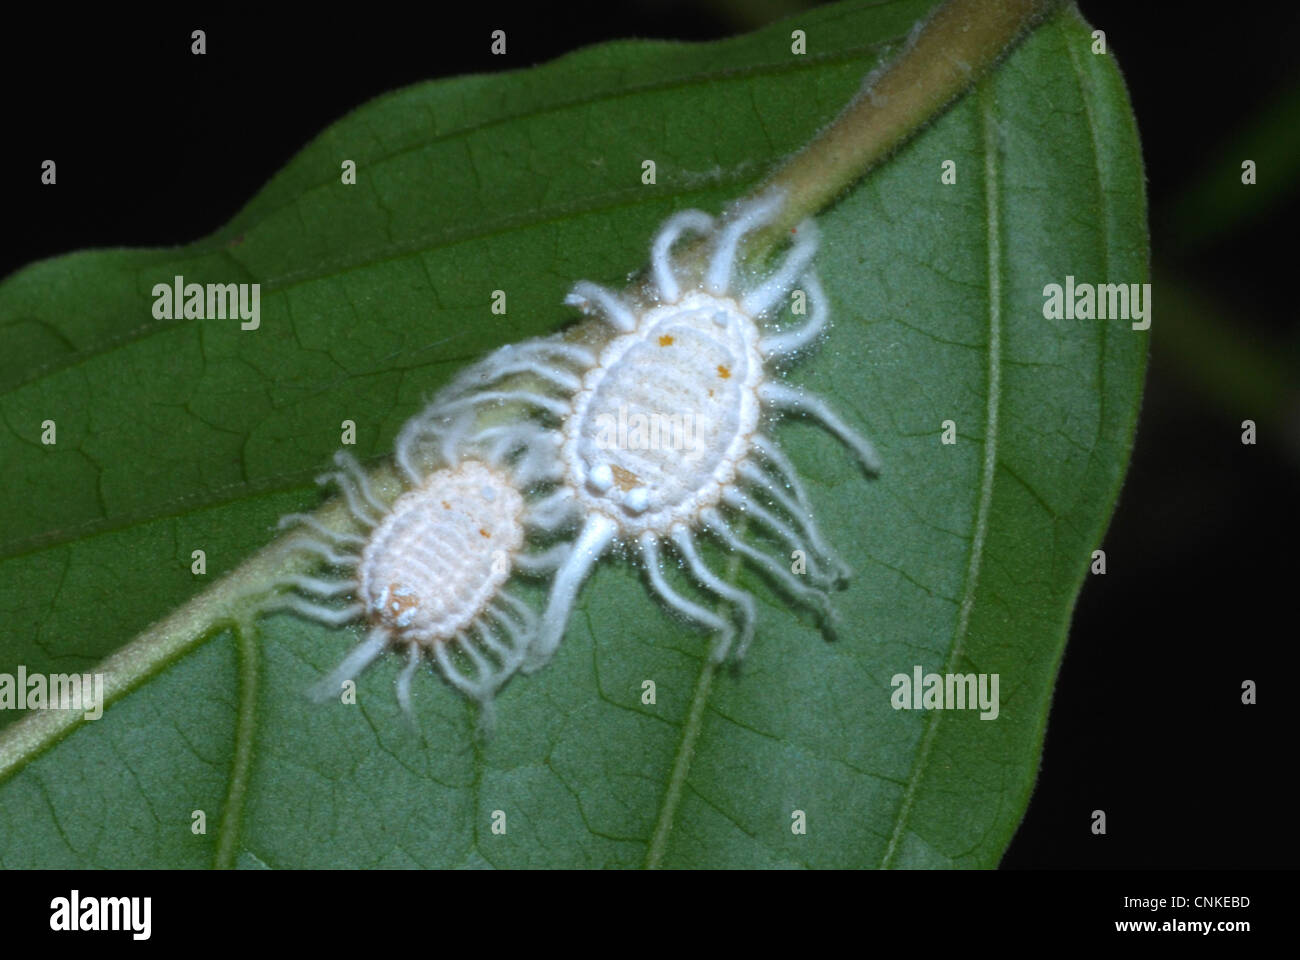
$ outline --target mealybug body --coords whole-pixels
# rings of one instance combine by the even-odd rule
[[[567,301],[602,316],[617,332],[585,370],[562,415],[564,481],[560,491],[571,497],[582,524],[572,551],[556,575],[548,608],[524,670],[535,670],[547,661],[561,638],[580,585],[611,544],[620,543],[640,553],[653,590],[670,608],[716,632],[713,659],[725,659],[735,634],[731,622],[675,591],[664,579],[659,549],[667,541],[700,586],[734,605],[742,620],[740,657],[753,637],[754,599],[707,568],[695,545],[696,532],[704,531],[757,566],[788,593],[831,616],[826,589],[848,572],[828,548],[813,519],[811,506],[792,464],[762,429],[763,414],[793,411],[814,418],[855,452],[868,473],[879,470],[874,449],[818,399],[774,380],[769,364],[812,344],[825,328],[828,310],[825,296],[810,266],[818,238],[812,221],[801,223],[791,251],[776,271],[746,291],[733,289],[734,262],[743,236],[769,222],[780,209],[781,197],[771,195],[741,207],[715,234],[707,270],[696,288],[687,290],[669,258],[672,247],[684,231],[713,232],[713,220],[697,210],[671,216],[652,244],[653,305],[646,308],[589,282],[578,283]],[[736,534],[727,515],[747,515],[790,550],[803,550],[808,557],[808,584]],[[799,327],[783,331],[768,330],[765,321],[798,284],[807,298],[809,319]],[[642,431],[636,443],[629,442],[629,421]],[[771,510],[754,498],[757,491],[767,493]],[[690,442],[662,442],[664,434]]]
[[[436,402],[408,423],[399,435],[396,460],[406,480],[406,490],[389,504],[380,500],[353,459],[340,451],[335,458],[342,470],[319,478],[339,485],[358,533],[328,530],[312,517],[297,514],[284,517],[280,526],[300,525],[312,531],[293,540],[289,547],[319,555],[328,565],[351,574],[330,579],[297,575],[284,577],[279,585],[297,588],[315,600],[287,593],[273,604],[330,626],[364,621],[369,634],[315,690],[319,698],[331,697],[387,648],[404,649],[408,661],[397,681],[397,700],[409,715],[411,680],[424,656],[432,660],[450,683],[487,708],[499,688],[519,668],[535,632],[536,614],[506,588],[514,572],[545,573],[562,560],[565,545],[541,552],[527,552],[528,535],[552,531],[565,516],[542,491],[559,477],[556,437],[529,420],[481,429],[470,416]],[[330,608],[319,601],[346,594],[352,598],[348,606]]]

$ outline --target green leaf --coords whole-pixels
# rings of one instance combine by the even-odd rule
[[[631,564],[611,559],[594,573],[555,661],[502,691],[495,736],[476,744],[473,708],[431,674],[416,683],[417,733],[402,719],[391,690],[399,665],[386,659],[361,677],[357,707],[311,705],[302,692],[339,660],[356,635],[276,614],[250,625],[217,620],[139,686],[59,741],[21,746],[23,763],[0,785],[0,864],[6,867],[115,866],[995,866],[1027,804],[1072,607],[1113,505],[1132,443],[1148,340],[1123,321],[1044,320],[1042,286],[1057,281],[1139,283],[1148,279],[1144,187],[1136,129],[1115,63],[1090,52],[1089,28],[1068,8],[1033,33],[986,81],[821,216],[820,271],[834,304],[830,338],[788,376],[825,397],[878,445],[885,468],[868,482],[834,441],[805,422],[784,422],[775,433],[808,482],[821,526],[857,573],[836,601],[843,623],[835,643],[744,567],[735,576],[761,599],[759,635],[739,672],[707,669],[708,638],[657,607]],[[0,507],[0,671],[63,673],[93,666],[273,539],[277,517],[322,502],[312,479],[338,446],[341,421],[355,420],[361,459],[380,462],[399,427],[452,373],[491,347],[570,323],[562,295],[580,277],[616,285],[645,261],[655,225],[684,206],[717,211],[833,118],[872,68],[898,49],[928,2],[834,6],[801,16],[810,54],[791,56],[789,23],[720,44],[610,43],[529,71],[427,83],[374,101],[327,129],[218,234],[181,249],[85,252],[36,264],[0,284],[0,452],[8,493]],[[153,320],[151,288],[179,274],[194,282],[261,282],[262,327],[242,333],[236,320]],[[923,670],[999,674],[1000,715],[891,709],[892,676]],[[0,711],[0,741],[15,742],[17,711]],[[489,312],[494,289],[508,291],[507,316]],[[340,185],[343,160],[357,161],[358,185]],[[642,160],[657,161],[657,185],[640,183]],[[189,572],[194,549],[207,552],[207,576]],[[57,445],[40,443],[42,421],[57,422]],[[958,443],[941,444],[942,421],[956,422]],[[956,161],[956,185],[939,182],[947,159]],[[792,833],[793,811],[806,811],[807,834]],[[641,703],[644,680],[656,682],[656,703]],[[194,810],[206,812],[207,833],[191,831]],[[493,811],[505,812],[507,833],[492,832]]]

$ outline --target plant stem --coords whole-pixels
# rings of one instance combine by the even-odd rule
[[[224,577],[120,648],[90,671],[104,676],[101,708],[105,708],[209,638],[228,628],[248,627],[261,602],[287,574],[305,572],[320,561],[293,548],[295,533],[286,534],[262,549]],[[35,711],[0,732],[0,782],[69,734],[86,721],[84,710],[50,709]],[[335,499],[314,515],[327,528],[355,533],[347,507]],[[375,471],[373,484],[385,492],[398,481],[387,464]]]
[[[900,54],[886,66],[868,75],[859,94],[826,129],[761,183],[750,196],[757,196],[775,188],[785,192],[787,200],[779,217],[752,235],[746,247],[749,256],[761,256],[786,237],[800,221],[820,210],[938,115],[1017,43],[1029,28],[1058,5],[1058,0],[950,0],[919,25]]]

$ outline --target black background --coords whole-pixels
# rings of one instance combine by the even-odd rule
[[[1037,790],[1003,867],[1245,867],[1293,865],[1296,849],[1289,769],[1296,755],[1289,703],[1295,670],[1296,485],[1300,446],[1294,279],[1296,191],[1290,187],[1262,218],[1187,255],[1172,231],[1183,193],[1212,149],[1232,144],[1271,95],[1297,87],[1300,25],[1289,4],[1245,6],[1201,20],[1184,4],[1080,1],[1084,15],[1106,33],[1128,82],[1143,140],[1151,208],[1155,314],[1152,363],[1131,469],[1107,538],[1108,574],[1089,578],[1079,602],[1055,697]],[[26,8],[26,21],[0,35],[0,67],[7,94],[3,163],[5,246],[0,252],[0,277],[36,259],[87,247],[177,244],[195,240],[222,225],[309,140],[345,112],[384,92],[429,78],[530,66],[584,45],[616,38],[714,39],[761,26],[767,4],[642,2],[565,9],[556,4],[490,5],[452,22],[429,6],[310,12],[300,24],[277,15],[71,15],[61,7]],[[1240,408],[1182,366],[1162,338],[1160,311],[1166,283],[1182,283],[1213,306],[1229,335],[1283,362],[1290,391],[1273,413]],[[508,64],[487,54],[487,36],[497,27],[509,32]],[[39,162],[58,158],[59,189],[39,187]],[[189,55],[189,34],[196,26],[208,30],[208,56]],[[1093,837],[1088,814],[1098,807],[1108,812],[1108,836]],[[1259,420],[1258,446],[1240,444],[1240,421]],[[1243,679],[1259,683],[1259,705],[1240,704]],[[1261,179],[1286,172],[1260,169]]]

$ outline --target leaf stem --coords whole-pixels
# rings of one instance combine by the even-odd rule
[[[890,63],[866,76],[861,90],[834,121],[751,192],[753,197],[774,189],[784,192],[787,199],[779,217],[752,235],[746,247],[749,257],[759,257],[778,244],[801,221],[829,204],[867,172],[938,116],[1005,54],[1037,22],[1059,4],[1059,0],[949,0],[915,28],[902,51]]]
[[[96,666],[91,672],[104,675],[102,709],[108,706],[206,640],[227,629],[247,631],[265,597],[289,574],[308,570],[320,561],[292,547],[298,534],[291,532],[270,544],[168,616],[154,624]],[[0,732],[0,783],[86,722],[85,710],[53,709],[35,711]],[[325,527],[341,531],[350,530],[352,522],[344,504],[335,499],[314,514]],[[397,481],[394,472],[386,464],[375,471],[375,484],[381,492]]]

